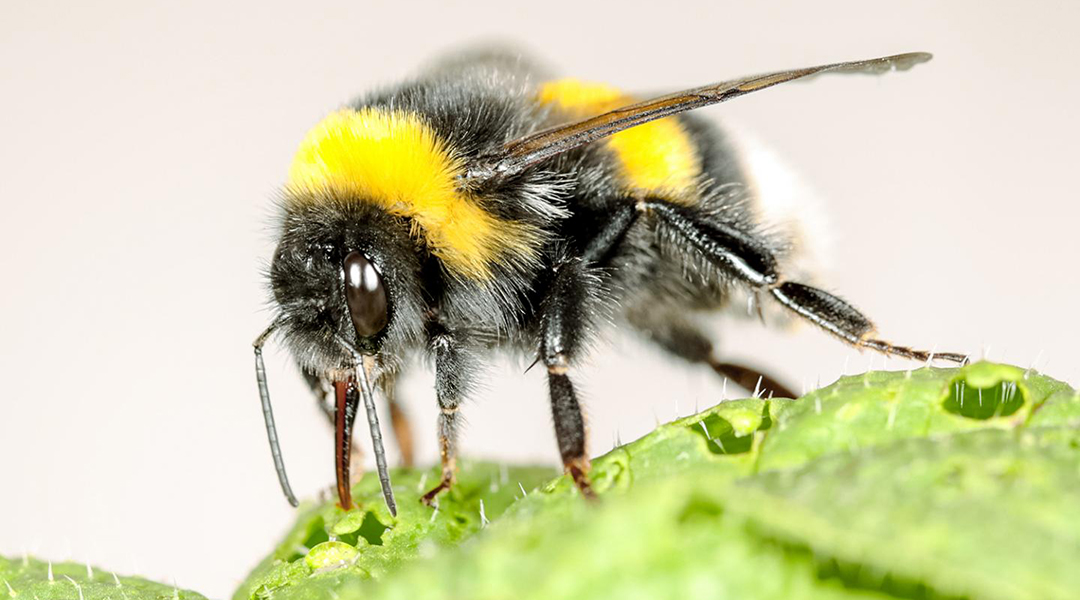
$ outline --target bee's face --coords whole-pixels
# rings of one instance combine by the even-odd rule
[[[353,362],[352,353],[378,354],[388,340],[399,338],[417,327],[417,286],[418,260],[408,240],[407,230],[398,231],[395,223],[382,223],[373,215],[354,215],[342,210],[329,210],[325,206],[287,208],[281,239],[269,272],[273,296],[284,318],[283,334],[307,368],[317,373],[327,373],[346,368]]]

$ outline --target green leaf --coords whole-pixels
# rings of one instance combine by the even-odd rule
[[[500,598],[1068,598],[1080,587],[1080,394],[1061,382],[1011,366],[980,363],[957,369],[929,369],[848,377],[797,400],[742,400],[723,403],[697,415],[666,424],[645,437],[593,461],[592,479],[601,501],[586,503],[566,476],[553,479],[515,500],[516,478],[539,484],[545,472],[472,465],[436,515],[418,503],[421,473],[395,473],[401,512],[396,520],[384,512],[375,478],[367,478],[356,488],[367,509],[345,514],[331,504],[307,507],[287,539],[238,591],[234,599]],[[321,557],[330,534],[356,551],[334,546],[330,562]],[[483,528],[478,514],[481,499],[491,525]]]
[[[419,496],[438,481],[439,469],[420,471],[393,470],[392,475],[396,495],[401,498],[397,518],[391,516],[384,503],[378,479],[369,474],[352,489],[357,508],[345,512],[332,501],[317,505],[308,503],[301,506],[298,521],[271,555],[262,562],[234,594],[234,599],[258,598],[307,597],[310,588],[323,592],[355,580],[382,579],[402,565],[436,553],[440,548],[453,547],[486,526],[482,519],[497,519],[519,496],[554,477],[555,471],[549,468],[509,468],[493,464],[464,462],[458,474],[458,482],[451,491],[440,498],[439,511],[434,511],[418,502]]]
[[[134,577],[118,576],[113,573],[81,564],[69,563],[49,563],[30,558],[15,560],[0,557],[0,598],[22,600],[205,600],[203,595]]]

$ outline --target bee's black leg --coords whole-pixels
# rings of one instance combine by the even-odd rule
[[[707,363],[716,373],[731,380],[744,389],[762,398],[778,397],[783,398],[795,398],[799,397],[791,389],[785,386],[772,377],[752,367],[735,363],[720,361],[711,356]]]
[[[455,480],[456,466],[456,439],[461,420],[459,414],[460,405],[468,393],[476,365],[471,352],[467,346],[464,334],[448,332],[442,325],[436,323],[429,325],[429,342],[431,350],[435,356],[436,370],[436,394],[440,413],[438,419],[438,438],[442,468],[440,482],[420,499],[431,507],[439,494],[451,488]]]
[[[583,496],[594,499],[595,495],[588,478],[590,464],[587,450],[585,421],[569,373],[570,365],[582,350],[591,327],[590,320],[603,311],[601,271],[596,266],[605,264],[611,253],[622,241],[639,216],[638,208],[625,203],[613,212],[609,221],[585,246],[580,257],[565,258],[556,265],[543,302],[540,307],[540,358],[547,368],[551,403],[557,441],[565,472],[570,475]]]
[[[565,472],[569,474],[584,497],[591,498],[596,497],[588,478],[590,463],[587,452],[586,433],[583,414],[564,364],[548,365],[549,385],[556,436]]]
[[[763,398],[773,397],[796,398],[794,392],[774,378],[752,367],[718,360],[713,343],[693,325],[677,315],[665,315],[660,318],[643,310],[629,316],[633,325],[647,335],[649,339],[665,350],[692,363],[708,365],[718,374],[729,379],[742,388]]]
[[[599,294],[599,280],[595,274],[590,272],[581,259],[570,259],[557,266],[551,285],[540,309],[541,325],[540,356],[547,368],[553,417],[557,441],[565,472],[570,475],[583,495],[588,498],[595,496],[587,476],[590,466],[586,445],[586,432],[584,420],[569,373],[570,363],[583,345],[583,337],[589,326],[590,305],[594,304]]]
[[[691,208],[674,205],[660,200],[646,200],[641,205],[641,210],[655,218],[661,235],[678,240],[694,249],[728,277],[756,290],[767,291],[785,307],[844,341],[856,346],[916,360],[929,361],[934,358],[961,363],[968,359],[965,355],[954,353],[935,353],[896,345],[874,337],[875,329],[872,323],[854,307],[836,296],[824,291],[804,284],[781,280],[777,260],[771,250],[756,237],[734,225],[699,215]]]
[[[771,288],[770,292],[780,303],[800,316],[845,341],[858,347],[868,348],[889,355],[893,355],[926,362],[936,359],[962,364],[968,361],[968,355],[949,352],[933,352],[895,345],[891,343],[874,337],[875,329],[872,323],[854,307],[836,296],[817,288],[794,282],[781,282]]]

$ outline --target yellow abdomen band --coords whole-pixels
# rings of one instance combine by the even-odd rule
[[[662,118],[616,133],[609,138],[609,146],[619,159],[625,185],[635,192],[658,195],[674,201],[690,202],[695,195],[702,168],[693,140],[676,118]],[[538,101],[543,104],[552,104],[569,113],[582,117],[596,115],[636,102],[633,98],[606,84],[583,82],[576,79],[563,79],[545,83],[539,90]]]

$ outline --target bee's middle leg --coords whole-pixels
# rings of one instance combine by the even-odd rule
[[[599,280],[597,274],[588,268],[582,259],[570,259],[557,266],[552,283],[541,306],[540,358],[547,367],[551,404],[557,441],[565,472],[569,474],[584,497],[591,498],[596,497],[588,477],[590,462],[588,457],[585,422],[569,372],[571,363],[585,344],[584,338],[590,327],[589,323],[599,304]]]
[[[667,314],[660,318],[646,314],[644,310],[631,313],[630,318],[632,324],[641,331],[653,342],[668,352],[692,363],[707,365],[720,376],[728,378],[734,383],[747,391],[765,398],[772,397],[797,398],[794,392],[775,378],[753,367],[736,363],[723,361],[718,358],[713,342],[694,325],[677,315]]]

